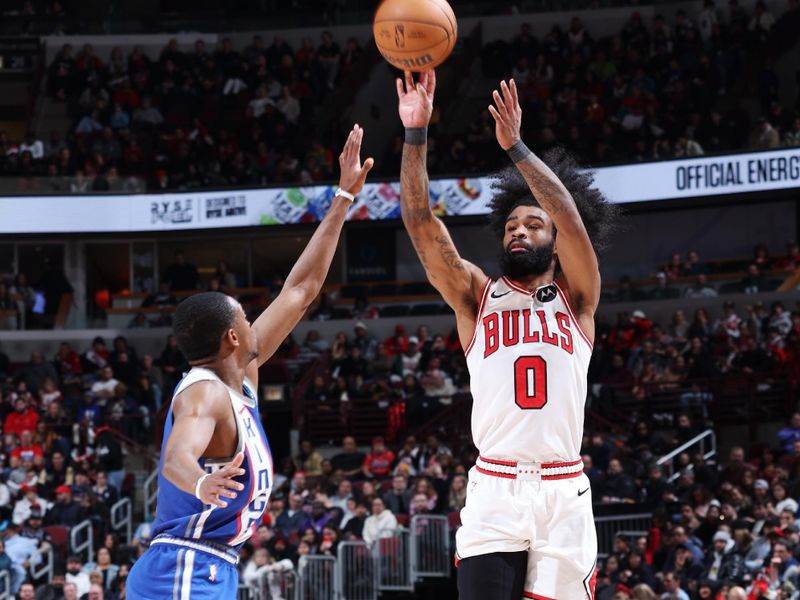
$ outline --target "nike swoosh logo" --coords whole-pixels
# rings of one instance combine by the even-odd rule
[[[509,291],[498,295],[494,292],[491,293],[491,297],[494,298],[500,298],[512,292]]]
[[[579,497],[581,496],[587,492],[588,492],[590,488],[586,488],[585,490],[577,492]]]

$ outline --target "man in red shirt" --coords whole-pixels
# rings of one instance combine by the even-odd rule
[[[42,467],[44,455],[42,447],[33,443],[33,436],[31,430],[22,430],[20,437],[20,445],[14,448],[11,452],[11,456],[20,459],[20,461],[32,461],[38,467]]]
[[[30,408],[26,399],[22,398],[17,398],[14,403],[15,411],[11,413],[6,417],[4,429],[5,434],[12,433],[20,437],[24,430],[35,431],[39,420],[39,415],[34,409]]]
[[[363,468],[364,475],[369,478],[384,478],[389,476],[395,459],[395,454],[386,448],[383,437],[375,437],[372,441],[372,450],[367,456],[364,463]]]

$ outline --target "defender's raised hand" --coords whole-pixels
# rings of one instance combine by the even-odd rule
[[[241,467],[244,457],[244,452],[239,452],[228,465],[204,477],[199,486],[198,485],[197,496],[204,504],[225,508],[228,504],[222,498],[236,499],[237,492],[244,490],[244,485],[234,480],[234,478],[242,475],[246,472]]]
[[[428,126],[432,114],[436,80],[435,70],[422,72],[416,85],[410,71],[404,71],[404,79],[397,78],[396,83],[399,105],[399,115],[405,128],[423,128]]]
[[[368,173],[374,165],[374,158],[367,158],[362,165],[360,157],[361,146],[364,130],[356,123],[349,134],[342,152],[339,157],[340,171],[340,187],[344,190],[354,195],[358,194],[362,190]]]
[[[521,120],[522,113],[518,98],[516,85],[513,78],[508,85],[504,80],[500,85],[502,95],[497,90],[493,90],[493,99],[496,106],[489,105],[488,109],[496,123],[496,138],[502,149],[507,150],[520,140]]]

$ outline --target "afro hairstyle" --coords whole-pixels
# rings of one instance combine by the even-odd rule
[[[556,175],[572,196],[596,253],[600,254],[608,247],[611,237],[619,225],[619,210],[617,206],[608,202],[599,190],[593,186],[594,178],[590,171],[581,170],[573,156],[561,147],[555,147],[543,153],[542,160]],[[489,204],[490,211],[489,226],[498,239],[503,240],[508,215],[519,205],[540,206],[539,202],[532,194],[527,183],[515,165],[504,169],[498,173],[492,187],[495,193]]]

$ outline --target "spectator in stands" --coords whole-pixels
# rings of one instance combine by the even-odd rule
[[[99,336],[94,338],[91,348],[85,352],[82,358],[83,368],[83,372],[95,372],[105,367],[108,363],[110,353],[102,337]]]
[[[456,475],[452,480],[450,486],[448,502],[448,510],[457,512],[464,508],[466,501],[467,478],[462,475]]]
[[[405,332],[405,325],[399,324],[395,326],[394,334],[383,342],[383,348],[382,348],[384,355],[391,357],[399,356],[403,354],[408,350],[409,344],[409,339]]]
[[[36,566],[42,562],[42,556],[39,551],[42,546],[39,540],[21,535],[18,526],[12,523],[5,528],[5,552],[12,562],[11,579],[11,593],[18,593],[26,578],[28,568],[32,565]],[[46,551],[47,546],[41,548]]]
[[[707,277],[704,273],[699,273],[696,280],[691,286],[686,288],[684,295],[688,298],[702,298],[715,297],[718,295],[715,289],[708,284]]]
[[[391,489],[385,492],[382,497],[383,502],[387,509],[396,515],[408,515],[410,509],[411,499],[411,492],[408,488],[408,477],[402,473],[396,473],[392,479],[392,485]]]
[[[178,304],[177,300],[172,293],[169,281],[163,281],[159,283],[159,289],[157,292],[147,295],[142,302],[142,307],[156,307],[165,308],[175,306]]]
[[[29,404],[28,400],[24,397],[19,397],[14,402],[14,412],[9,413],[5,420],[5,425],[3,431],[7,434],[11,433],[21,437],[22,431],[35,431],[39,420],[39,415]]]
[[[744,565],[741,555],[735,550],[735,543],[728,531],[720,530],[713,536],[713,545],[706,554],[704,561],[704,570],[702,575],[704,579],[716,582],[735,583],[741,582],[744,572]]]
[[[66,485],[62,485],[55,489],[56,497],[56,502],[46,514],[45,525],[60,525],[72,527],[78,524],[84,518],[84,510],[73,498],[72,489]]]
[[[293,531],[297,531],[301,529],[307,520],[307,514],[303,509],[303,497],[298,493],[290,493],[288,505],[280,515],[276,521],[275,526],[286,537],[290,536]]]
[[[296,468],[305,472],[308,477],[317,477],[322,474],[321,465],[323,459],[319,452],[314,449],[312,442],[308,439],[301,440],[299,453],[294,459],[294,463]]]
[[[603,482],[602,489],[602,502],[617,502],[634,501],[636,494],[635,483],[631,477],[625,473],[620,460],[616,458],[612,458],[609,462],[606,476]]]
[[[40,519],[50,505],[48,501],[38,496],[36,486],[30,486],[24,483],[20,488],[20,492],[23,496],[15,503],[12,519],[15,525],[20,526],[31,517],[34,512],[38,513]]]
[[[360,321],[355,324],[354,329],[355,335],[351,345],[359,348],[361,356],[367,361],[373,361],[377,357],[378,343],[376,339],[368,333],[366,325]]]
[[[177,250],[174,255],[175,262],[167,267],[165,271],[164,280],[169,283],[171,291],[178,291],[193,290],[197,289],[199,278],[196,266],[186,261],[185,255],[182,250]]]
[[[362,473],[362,468],[366,459],[366,455],[358,451],[355,439],[351,436],[347,436],[343,438],[341,452],[335,455],[331,460],[334,470],[342,470],[344,476],[349,478],[356,477]]]
[[[348,479],[345,478],[340,481],[335,494],[330,497],[330,503],[333,507],[337,507],[346,513],[348,500],[354,497],[352,491],[352,482]]]
[[[385,446],[384,437],[375,437],[372,441],[371,451],[366,457],[363,464],[363,473],[366,478],[384,478],[390,475],[392,466],[395,459],[395,454]]]
[[[392,536],[394,531],[398,526],[396,518],[392,512],[386,508],[382,499],[377,497],[372,500],[372,514],[365,521],[362,535],[363,539],[368,545],[372,545],[375,541],[381,537]]]
[[[110,551],[104,547],[100,547],[96,553],[96,561],[87,563],[83,568],[83,572],[89,572],[98,571],[102,576],[102,584],[104,590],[111,590],[111,585],[114,581],[119,571],[119,566],[113,563]]]
[[[331,516],[327,511],[323,502],[315,500],[311,504],[311,509],[307,516],[303,526],[302,525],[301,530],[308,530],[310,529],[317,533],[321,533],[326,524],[331,520]]]
[[[788,454],[793,453],[795,442],[800,441],[800,412],[796,412],[792,414],[789,424],[778,432],[777,437],[781,448]]]
[[[88,572],[83,571],[83,560],[80,555],[75,554],[68,557],[66,565],[66,581],[65,588],[70,584],[76,585],[78,597],[82,597],[89,592],[91,585]]]
[[[417,372],[422,356],[419,350],[419,340],[417,336],[409,336],[406,350],[396,356],[394,363],[393,372],[404,377],[408,375],[413,375]]]
[[[101,369],[98,380],[92,385],[91,390],[93,396],[97,399],[100,406],[104,406],[114,397],[116,388],[119,382],[114,376],[113,370],[111,366],[107,366]]]

